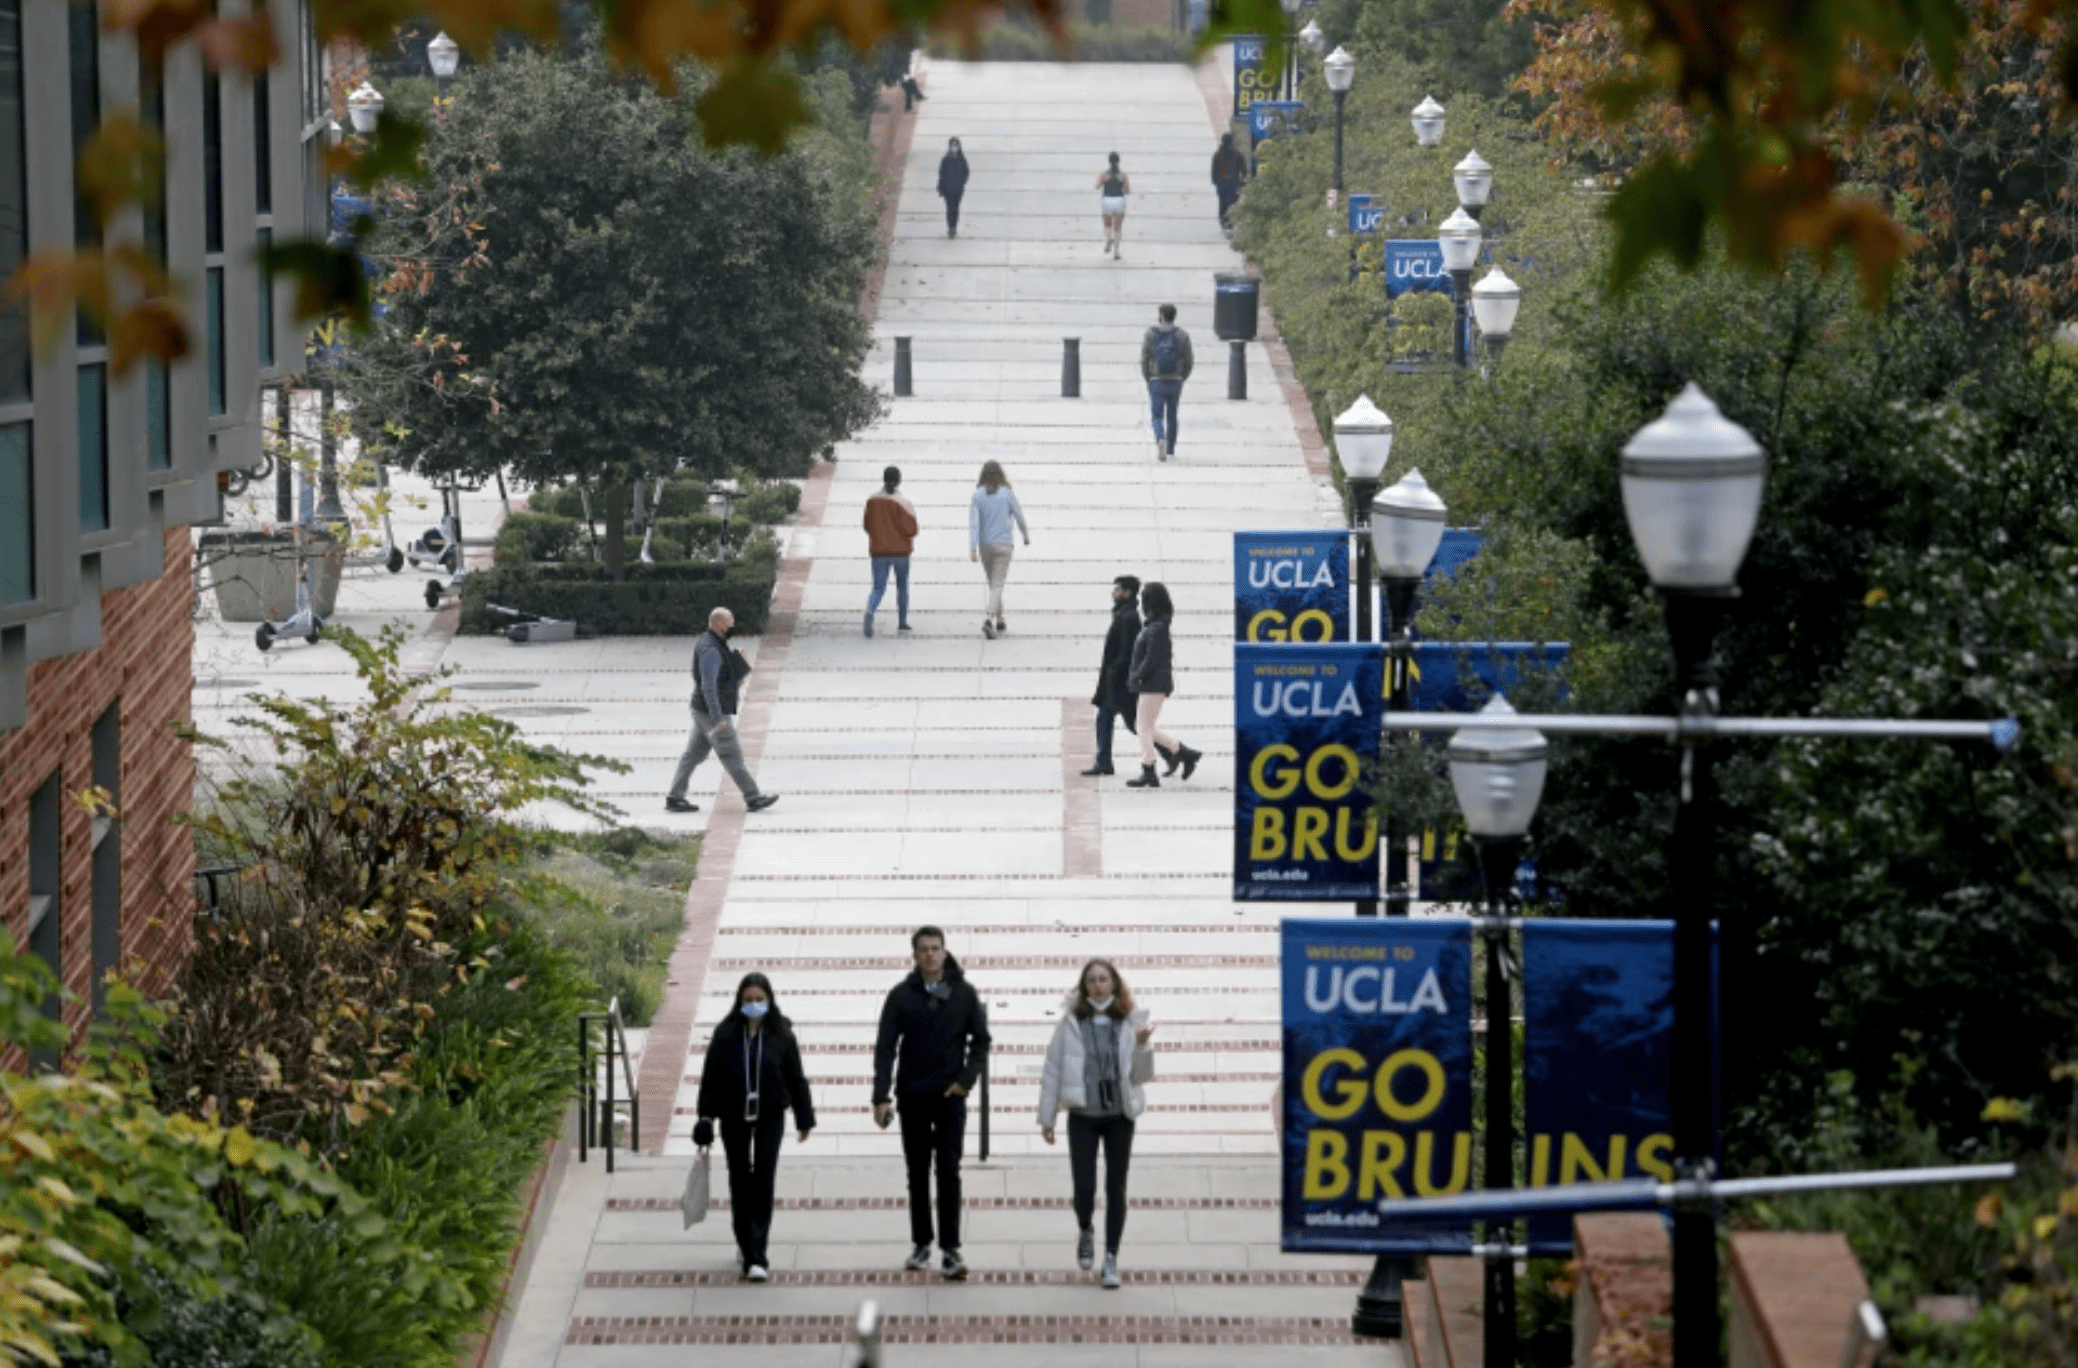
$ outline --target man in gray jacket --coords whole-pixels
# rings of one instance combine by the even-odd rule
[[[692,732],[665,800],[665,809],[683,814],[700,810],[685,797],[692,774],[712,750],[741,790],[748,810],[758,812],[778,802],[778,795],[761,792],[745,764],[734,718],[738,710],[740,681],[749,669],[726,641],[735,624],[731,610],[719,606],[710,613],[708,630],[695,640],[692,665],[694,690],[691,702]]]
[[[1177,312],[1175,305],[1164,303],[1158,309],[1158,323],[1144,334],[1141,352],[1141,369],[1148,386],[1154,439],[1158,460],[1166,460],[1175,453],[1180,398],[1183,385],[1192,372],[1194,362],[1190,335],[1175,323]]]

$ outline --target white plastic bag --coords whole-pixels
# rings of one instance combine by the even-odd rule
[[[688,1229],[706,1219],[710,1202],[710,1157],[704,1154],[698,1157],[690,1170],[681,1202],[683,1228]]]

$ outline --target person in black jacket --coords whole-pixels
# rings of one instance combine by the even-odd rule
[[[915,970],[888,994],[879,1023],[874,1062],[873,1107],[876,1123],[884,1128],[898,1114],[907,1169],[913,1250],[904,1267],[913,1271],[928,1268],[934,1238],[930,1183],[935,1167],[938,1193],[936,1238],[942,1252],[941,1273],[948,1280],[964,1279],[968,1273],[960,1254],[961,1189],[959,1167],[963,1149],[967,1094],[984,1075],[990,1041],[984,1004],[946,949],[943,931],[926,925],[911,936]]]
[[[1211,180],[1215,187],[1218,204],[1218,215],[1222,228],[1230,228],[1229,211],[1238,200],[1248,169],[1247,159],[1234,145],[1233,134],[1222,135],[1221,142],[1211,161]]]
[[[767,1243],[773,1210],[777,1160],[790,1108],[803,1143],[816,1125],[811,1095],[790,1021],[778,1012],[769,979],[753,971],[740,981],[732,1011],[715,1029],[702,1066],[694,1141],[702,1157],[708,1155],[718,1118],[728,1173],[733,1228],[739,1251],[739,1270],[752,1282],[765,1282],[769,1275]]]
[[[1160,787],[1153,763],[1158,752],[1167,761],[1166,773],[1173,775],[1180,764],[1183,779],[1189,779],[1203,756],[1159,729],[1158,717],[1174,687],[1170,624],[1175,609],[1165,585],[1152,581],[1143,589],[1142,600],[1145,621],[1135,641],[1127,680],[1129,689],[1137,696],[1137,734],[1140,742],[1142,774],[1126,786],[1145,788]]]
[[[1127,680],[1133,646],[1142,626],[1138,607],[1139,581],[1134,575],[1121,575],[1115,579],[1112,593],[1114,609],[1105,641],[1097,689],[1090,702],[1097,709],[1095,724],[1097,748],[1094,766],[1081,772],[1085,776],[1113,775],[1112,744],[1115,719],[1123,719],[1129,732],[1136,730],[1135,701]]]
[[[949,139],[948,151],[941,161],[936,189],[944,201],[949,238],[956,237],[961,199],[969,177],[969,167],[958,138]]]

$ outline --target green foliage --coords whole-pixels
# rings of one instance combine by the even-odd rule
[[[770,481],[761,483],[737,500],[735,507],[736,515],[756,524],[775,525],[783,522],[799,509],[802,495],[800,487],[788,481]]]
[[[767,541],[753,544],[739,562],[664,562],[654,565],[630,564],[624,581],[609,581],[603,567],[587,565],[545,565],[474,572],[465,580],[460,630],[466,633],[503,632],[506,622],[487,612],[491,602],[551,617],[574,620],[601,635],[693,635],[703,630],[713,607],[728,607],[735,615],[740,632],[752,636],[765,630],[776,576],[776,548]]]
[[[1508,0],[1322,0],[1315,14],[1330,47],[1341,43],[1362,60],[1375,53],[1390,53],[1412,65],[1423,88],[1448,106],[1452,118],[1457,117],[1456,99],[1465,93],[1496,101],[1507,95],[1510,84],[1535,55],[1532,25],[1523,17],[1507,17]],[[1368,66],[1359,66],[1358,89],[1369,76]]]
[[[1103,63],[1187,63],[1193,59],[1192,41],[1165,27],[1114,26],[1107,24],[1069,24],[1069,47],[1065,53],[1051,36],[1036,26],[1008,22],[994,25],[981,35],[978,48],[971,51],[957,39],[934,40],[930,50],[941,55],[995,62],[1059,62],[1064,60]]]
[[[634,827],[603,834],[548,834],[538,846],[514,892],[514,914],[535,926],[546,941],[570,955],[594,986],[596,1002],[617,998],[629,1025],[646,1026],[661,1000],[668,957],[684,920],[686,891],[696,872],[699,838],[658,839]]]
[[[756,526],[748,520],[732,520],[725,531],[720,516],[708,513],[699,513],[692,516],[659,518],[653,526],[652,552],[657,560],[717,561],[738,555],[756,532]]]
[[[498,565],[522,565],[540,561],[565,560],[578,551],[582,530],[582,523],[577,518],[541,513],[511,513],[501,525],[494,543],[493,561]]]
[[[138,1335],[155,1368],[321,1368],[314,1335],[281,1313],[265,1314],[238,1298],[192,1299],[170,1277],[148,1268],[143,1278],[159,1304],[150,1325],[137,1327]],[[66,1368],[118,1368],[120,1357],[103,1344],[96,1344],[66,1355]],[[127,1317],[140,1313],[144,1308],[127,1296],[117,1298],[120,1312]]]
[[[1573,1288],[1566,1261],[1554,1259],[1531,1259],[1517,1281],[1517,1345],[1520,1368],[1569,1368],[1573,1367]]]

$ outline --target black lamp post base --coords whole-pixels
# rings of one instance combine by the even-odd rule
[[[1351,1319],[1352,1334],[1373,1338],[1398,1339],[1405,1335],[1403,1284],[1406,1276],[1411,1270],[1409,1261],[1401,1257],[1380,1255],[1376,1259],[1369,1279],[1358,1295],[1356,1307]]]

